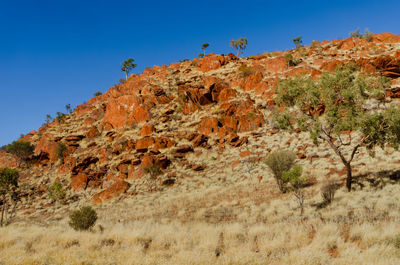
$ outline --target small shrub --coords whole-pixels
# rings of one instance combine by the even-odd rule
[[[364,34],[360,33],[360,29],[358,27],[354,32],[350,32],[350,36],[356,38],[364,39],[368,41],[368,42],[372,41],[372,37],[373,33],[368,30],[368,28],[365,29],[365,33]]]
[[[306,177],[302,177],[302,167],[298,165],[296,165],[291,169],[282,173],[282,179],[290,184],[290,189],[294,194],[301,210],[301,214],[303,214],[303,208],[305,196],[303,190],[302,190],[305,180],[306,182]]]
[[[239,67],[238,71],[242,76],[244,78],[255,73],[256,71],[251,67],[245,66],[247,65],[243,65]]]
[[[65,119],[66,115],[65,114],[61,112],[57,112],[57,114],[56,119],[58,123],[63,123]]]
[[[163,173],[161,169],[158,165],[153,165],[155,164],[151,165],[150,165],[144,168],[144,171],[148,174],[153,178],[155,178]]]
[[[56,151],[57,155],[59,159],[60,159],[63,164],[64,162],[64,153],[67,149],[67,146],[65,144],[61,143],[57,146]]]
[[[97,96],[103,95],[102,94],[102,92],[98,91],[94,93],[95,98]]]
[[[124,84],[126,81],[127,80],[122,78],[119,80],[119,84]]]
[[[290,54],[286,54],[285,57],[286,63],[288,67],[293,66],[297,66],[301,61],[301,59],[294,58],[292,54],[288,53]]]
[[[328,205],[326,204],[330,204],[333,201],[336,190],[336,185],[331,181],[326,182],[321,188],[321,196],[323,200],[323,204]]]
[[[289,151],[281,150],[282,151],[278,151],[271,154],[266,158],[265,162],[269,168],[270,168],[274,175],[274,177],[278,185],[279,189],[282,193],[286,192],[286,184],[288,181],[282,177],[282,175],[285,171],[289,171],[292,167],[296,158],[296,156],[293,152]]]
[[[274,113],[273,115],[273,119],[276,123],[277,127],[280,129],[286,130],[287,129],[292,128],[291,122],[290,121],[290,117],[288,113],[286,112],[282,113]]]
[[[393,240],[393,244],[395,248],[400,249],[400,234],[397,234]]]
[[[69,225],[75,230],[80,231],[87,230],[94,226],[95,223],[98,217],[96,212],[93,208],[89,206],[85,206],[80,209],[81,210],[76,210],[71,213],[69,217],[70,219]]]
[[[54,200],[64,201],[62,200],[64,200],[66,196],[66,192],[64,191],[61,183],[57,181],[55,181],[48,189],[49,197]]]
[[[194,60],[191,62],[191,66],[197,67],[198,65],[198,61],[196,60]],[[200,57],[200,56],[199,55],[199,57]]]

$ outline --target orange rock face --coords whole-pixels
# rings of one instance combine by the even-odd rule
[[[125,192],[129,189],[130,185],[130,184],[122,180],[118,180],[108,188],[105,190],[97,194],[92,197],[92,201],[96,203],[103,203],[109,201]]]
[[[222,55],[218,55],[211,53],[199,60],[198,65],[200,71],[206,72],[208,71],[217,69],[224,65],[228,63],[230,59]]]
[[[58,156],[56,152],[56,151],[58,144],[53,140],[51,135],[43,135],[40,140],[38,144],[36,146],[34,152],[35,155],[42,157],[47,157],[51,162],[55,162],[58,160]]]
[[[383,33],[377,34],[372,35],[372,41],[375,42],[382,43],[380,42],[387,43],[399,43],[400,41],[400,36],[390,33],[385,32],[387,33]]]
[[[286,60],[284,56],[278,56],[280,57],[271,58],[266,60],[265,65],[265,71],[267,72],[276,73],[283,72],[287,67],[287,65]]]
[[[154,126],[151,124],[144,124],[141,129],[140,136],[142,136],[142,137],[151,135],[154,131]]]
[[[110,99],[107,104],[105,113],[104,122],[108,122],[115,128],[120,128],[126,126],[132,126],[133,122],[137,123],[141,123],[150,120],[150,113],[147,108],[141,105],[143,101],[138,97],[130,95],[125,95],[119,97],[115,99]]]

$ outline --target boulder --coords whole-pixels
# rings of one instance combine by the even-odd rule
[[[96,203],[103,203],[111,200],[124,193],[129,189],[130,185],[129,183],[122,180],[116,180],[114,184],[113,184],[108,188],[95,195],[92,197],[92,201]]]

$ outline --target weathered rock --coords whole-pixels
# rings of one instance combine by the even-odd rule
[[[92,197],[92,201],[96,203],[103,203],[111,200],[124,193],[129,189],[130,185],[130,184],[122,180],[118,180],[108,188],[105,190],[97,194]]]
[[[55,162],[58,160],[58,156],[56,151],[59,144],[54,141],[51,135],[47,134],[41,137],[39,142],[36,146],[34,152],[35,155],[39,157],[40,160],[45,159],[47,159],[46,158],[50,160],[50,162]]]
[[[192,152],[194,151],[192,146],[188,145],[184,145],[177,147],[175,150],[176,153],[181,153],[181,154],[185,153]]]
[[[154,126],[151,124],[144,124],[141,129],[140,136],[142,136],[142,137],[151,135],[154,131]]]
[[[148,148],[154,144],[154,140],[153,137],[146,136],[148,137],[144,137],[136,141],[135,148],[138,152],[146,152]]]

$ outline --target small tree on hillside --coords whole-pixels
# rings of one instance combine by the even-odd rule
[[[33,154],[34,148],[35,147],[28,142],[22,141],[14,141],[10,144],[5,146],[3,146],[3,150],[4,150],[8,153],[12,154],[18,158],[19,162],[18,167],[20,166],[22,162],[26,162]]]
[[[237,52],[237,53],[238,58],[241,53],[242,55],[247,45],[247,38],[240,38],[237,40],[231,40],[230,42],[230,46],[234,48]]]
[[[10,199],[14,201],[14,207],[13,212],[15,209],[15,205],[17,201],[18,178],[19,174],[17,170],[8,168],[4,168],[0,169],[0,197],[2,201],[2,208],[1,213],[0,226],[3,226],[4,222],[4,218],[8,218],[6,216],[8,211],[8,207],[9,201]]]
[[[134,60],[133,58],[129,58],[129,59],[123,62],[121,69],[122,72],[125,72],[126,76],[126,81],[128,78],[129,72],[137,66],[137,64],[134,64]]]
[[[203,58],[206,54],[205,50],[209,47],[209,43],[204,43],[201,48],[203,51]]]
[[[373,154],[373,148],[378,145],[383,148],[385,144],[389,143],[398,150],[400,139],[400,107],[390,106],[384,109],[373,108],[367,109],[366,103],[379,102],[385,98],[385,89],[391,86],[387,79],[379,77],[367,77],[360,74],[356,66],[352,65],[339,66],[334,73],[323,73],[319,81],[315,81],[310,77],[298,77],[278,82],[277,89],[276,102],[278,106],[292,107],[290,118],[296,117],[298,130],[308,131],[315,144],[321,141],[326,142],[340,159],[345,167],[347,173],[346,186],[350,192],[352,181],[352,169],[351,164],[360,147],[364,146]],[[293,126],[288,126],[287,129],[294,130]],[[290,124],[294,124],[293,119]],[[357,134],[351,133],[357,131]]]
[[[300,36],[298,37],[297,37],[293,39],[293,43],[295,44],[297,50],[298,49],[300,48],[303,47],[302,37]]]

